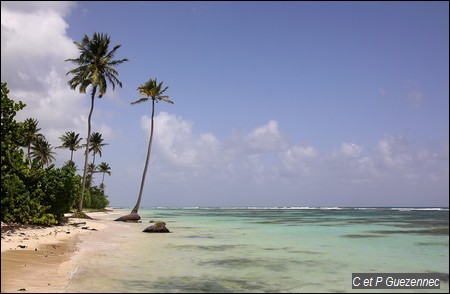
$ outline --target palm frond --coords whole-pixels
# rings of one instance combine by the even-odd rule
[[[142,97],[144,98],[141,98],[138,100],[130,103],[133,104],[131,105],[138,104],[148,101],[150,99],[147,97]]]
[[[122,83],[117,78],[118,73],[113,67],[126,61],[129,59],[112,60],[121,45],[115,45],[112,50],[109,50],[110,46],[110,37],[106,34],[95,32],[91,39],[89,36],[85,35],[80,43],[74,42],[80,52],[80,56],[77,58],[69,58],[64,61],[73,62],[77,67],[67,72],[66,75],[75,75],[68,83],[71,89],[75,90],[79,86],[79,93],[85,93],[88,86],[97,87],[100,99],[106,92],[109,83],[114,91],[116,85],[122,87]]]

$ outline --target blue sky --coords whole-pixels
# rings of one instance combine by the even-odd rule
[[[447,2],[147,2],[2,2],[2,81],[8,83],[12,97],[29,105],[18,118],[36,117],[43,131],[54,147],[60,145],[58,137],[67,131],[76,131],[86,137],[89,98],[69,89],[65,73],[73,67],[65,59],[78,57],[74,42],[98,32],[109,34],[112,45],[122,44],[115,57],[130,59],[117,68],[123,87],[111,90],[101,99],[97,99],[93,116],[94,130],[102,133],[107,144],[99,161],[109,162],[113,174],[105,179],[111,205],[133,206],[136,200],[145,159],[149,130],[150,103],[131,106],[130,102],[139,99],[137,87],[153,77],[169,86],[167,93],[176,104],[157,104],[154,146],[142,206],[448,206],[449,182],[449,8]],[[58,150],[56,165],[60,165],[70,157],[69,150]],[[82,150],[74,155],[79,167],[83,165]]]

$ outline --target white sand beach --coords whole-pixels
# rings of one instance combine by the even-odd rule
[[[120,214],[113,211],[87,213],[92,219],[69,218],[67,225],[37,228],[18,228],[6,231],[2,227],[1,246],[1,292],[47,292],[57,293],[65,291],[71,276],[77,269],[76,256],[87,240],[105,242],[105,230],[121,224],[111,221]]]

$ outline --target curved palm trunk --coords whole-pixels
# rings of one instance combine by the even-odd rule
[[[70,161],[73,162],[73,154],[74,150],[71,150],[71,156]]]
[[[144,170],[141,182],[140,190],[137,202],[131,213],[137,213],[139,209],[144,187],[148,166],[150,159],[151,148],[152,144],[153,136],[154,116],[155,103],[155,99],[152,99],[152,110],[151,123],[151,127],[149,143],[148,148],[146,161]]]
[[[85,159],[83,177],[82,188],[81,195],[79,203],[78,212],[82,211],[83,200],[87,175],[88,158],[89,152],[89,141],[91,130],[91,119],[94,108],[94,101],[95,97],[96,87],[94,87],[92,91],[91,102],[91,107],[90,112],[88,118],[88,131],[86,147]]]
[[[130,214],[120,217],[114,221],[121,221],[128,222],[126,221],[136,222],[140,220],[140,216],[137,213],[139,209],[145,183],[146,175],[147,172],[150,159],[151,149],[153,137],[154,114],[155,105],[155,101],[156,100],[152,99],[152,108],[151,125],[151,129],[149,142],[146,161],[141,182],[140,190],[137,202],[135,206],[132,210]]]

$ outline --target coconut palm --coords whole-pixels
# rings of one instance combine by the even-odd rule
[[[153,139],[154,119],[155,102],[164,101],[173,104],[173,102],[168,98],[170,97],[162,95],[169,87],[162,88],[163,81],[158,84],[156,79],[152,79],[138,87],[139,93],[146,96],[138,100],[131,103],[133,105],[142,103],[151,100],[152,104],[151,124],[150,129],[150,137],[148,146],[146,162],[141,181],[140,189],[136,205],[132,210],[130,214],[121,217],[115,220],[120,221],[137,221],[141,218],[138,214],[139,209],[144,187],[147,171],[150,159],[151,148]]]
[[[102,179],[102,183],[101,183],[100,187],[104,187],[104,178],[105,174],[111,175],[111,169],[108,163],[104,162],[101,162],[97,169],[97,172],[103,173]]]
[[[70,160],[68,161],[67,161],[62,165],[64,166],[68,166],[72,168],[76,171],[77,170],[77,166],[76,166],[74,161]]]
[[[62,136],[58,138],[64,143],[60,146],[55,147],[60,148],[68,149],[72,152],[71,153],[70,161],[73,161],[73,152],[82,147],[80,144],[82,138],[79,138],[79,135],[72,131],[73,132],[67,132]]]
[[[24,138],[25,142],[24,143],[24,147],[27,147],[27,155],[30,162],[31,164],[31,146],[39,137],[43,137],[44,136],[38,132],[42,129],[37,127],[38,123],[38,120],[32,118],[28,118],[24,121],[23,125],[24,129]]]
[[[95,156],[98,152],[101,158],[102,154],[102,147],[108,145],[107,143],[103,143],[103,141],[102,134],[98,132],[95,132],[91,134],[90,139],[90,145],[89,152],[93,152],[93,159],[92,164],[95,164]]]
[[[79,58],[69,59],[65,61],[73,62],[77,67],[66,73],[74,75],[68,83],[73,91],[79,86],[79,92],[84,94],[90,85],[91,91],[91,106],[88,118],[88,132],[86,138],[86,149],[81,196],[79,201],[78,212],[82,211],[83,198],[87,173],[89,150],[89,140],[91,133],[91,120],[94,107],[95,96],[98,92],[99,99],[106,93],[107,89],[108,83],[112,85],[113,91],[116,84],[122,88],[122,83],[117,79],[118,73],[114,67],[128,60],[128,59],[113,60],[115,53],[122,45],[117,45],[109,52],[110,38],[107,34],[99,33],[94,33],[92,39],[85,35],[80,43],[74,42],[80,53]]]
[[[50,144],[42,135],[35,140],[34,141],[31,147],[31,151],[30,154],[39,162],[48,166],[54,159],[56,158],[52,155],[56,153],[52,151],[53,147],[52,148]]]
[[[86,182],[85,182],[87,190],[88,189],[90,189],[94,183],[94,180],[93,173],[96,173],[96,167],[93,163],[89,163],[87,169],[88,169],[87,173]]]

